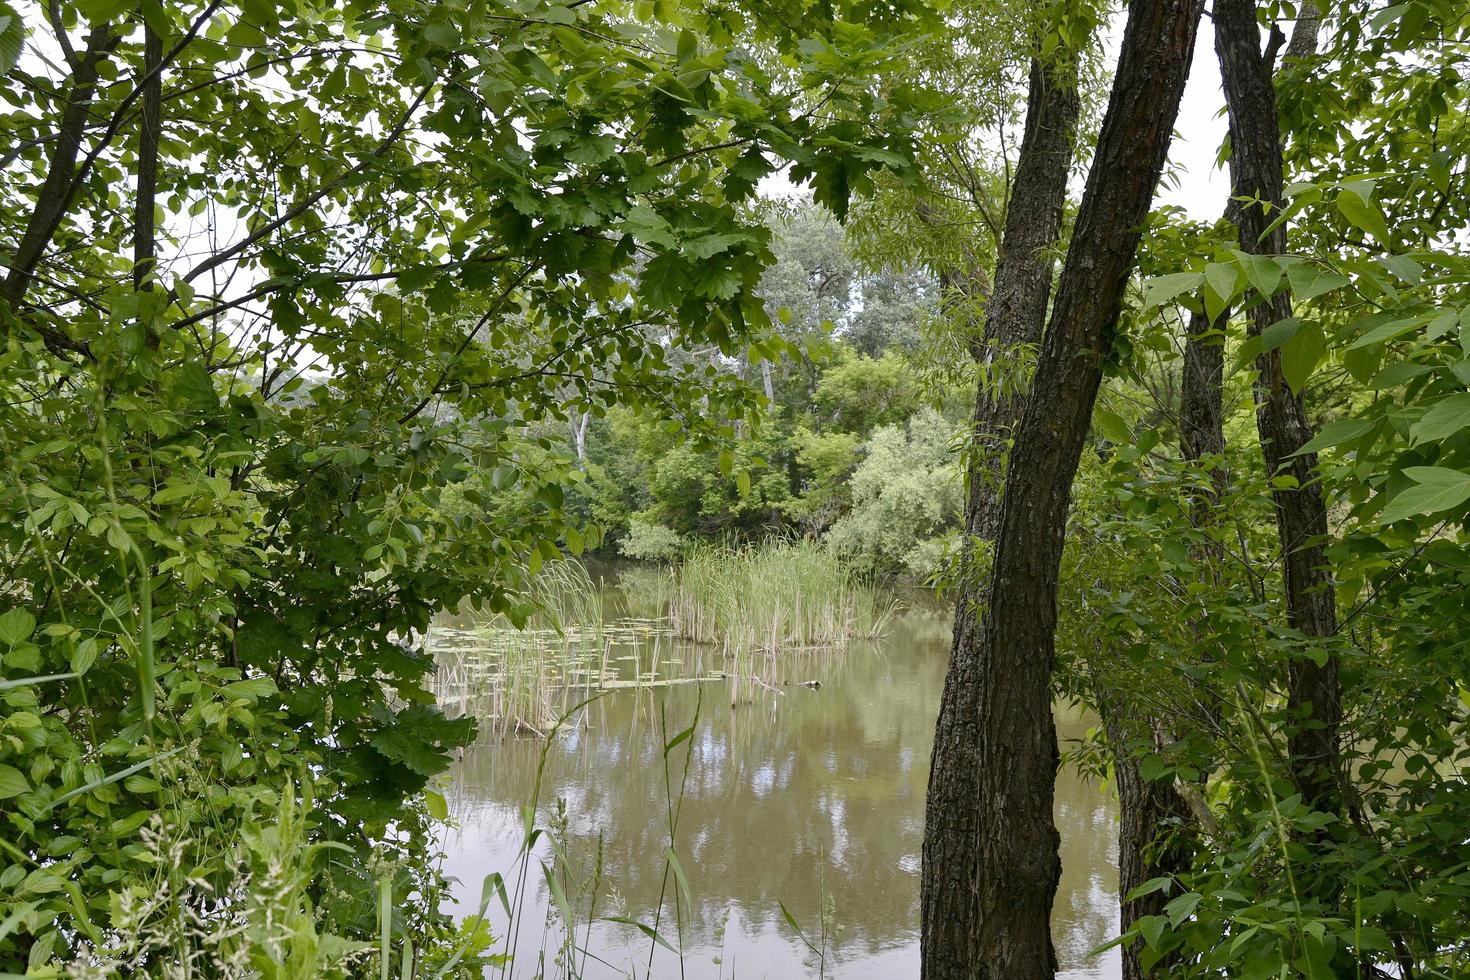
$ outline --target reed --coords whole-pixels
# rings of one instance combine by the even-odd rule
[[[669,616],[675,636],[700,643],[719,644],[735,655],[756,652],[773,653],[794,648],[835,646],[851,640],[877,638],[886,631],[898,609],[897,601],[847,568],[829,548],[808,541],[783,541],[755,547],[696,547],[669,577]]]

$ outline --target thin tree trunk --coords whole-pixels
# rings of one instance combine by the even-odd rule
[[[998,525],[985,622],[963,641],[975,647],[952,662],[937,727],[927,814],[921,951],[925,980],[1029,980],[1054,977],[1057,965],[1048,922],[1060,871],[1052,809],[1058,753],[1051,706],[1057,585],[1071,485],[1089,426],[1110,331],[1116,322],[1140,234],[1164,162],[1190,62],[1203,0],[1136,0],[1131,4],[1109,105],[1028,400],[1013,440]]]
[[[0,294],[16,310],[27,291],[39,261],[62,219],[75,179],[81,136],[85,128],[96,93],[98,64],[117,38],[105,23],[91,30],[86,48],[78,60],[71,81],[66,108],[62,112],[58,135],[53,145],[45,178],[21,239],[17,244]]]
[[[1224,327],[1230,315],[1226,311],[1212,324],[1205,313],[1195,311],[1188,322],[1182,374],[1180,406],[1180,447],[1182,460],[1195,463],[1207,456],[1222,456],[1226,448],[1223,430],[1223,383]],[[1214,512],[1225,489],[1227,470],[1222,465],[1211,468],[1211,486],[1191,495],[1191,519],[1196,528],[1215,524]]]
[[[1163,877],[1176,878],[1190,867],[1192,848],[1179,831],[1198,822],[1187,800],[1172,779],[1144,780],[1136,745],[1171,726],[1158,719],[1147,720],[1141,725],[1128,723],[1132,713],[1126,704],[1104,704],[1105,727],[1114,755],[1120,813],[1119,836],[1119,883],[1121,932],[1127,932],[1146,916],[1161,915],[1174,894],[1159,890],[1129,901],[1128,895],[1150,880]],[[1205,314],[1196,312],[1188,322],[1182,378],[1179,419],[1181,458],[1190,462],[1223,454],[1223,339],[1221,334],[1228,313],[1212,324]],[[1192,525],[1201,530],[1213,524],[1226,479],[1224,466],[1214,466],[1209,484],[1191,494],[1190,510]],[[1152,975],[1165,976],[1178,957],[1166,955],[1146,970],[1141,960],[1142,947],[1136,942],[1121,947],[1123,980],[1139,980]],[[1221,548],[1213,542],[1201,547],[1194,556],[1204,574],[1213,581],[1221,559]],[[1211,704],[1210,692],[1205,692],[1200,703]]]
[[[163,55],[162,38],[150,27],[145,27],[145,46],[143,70],[147,79],[143,91],[137,167],[137,186],[134,211],[134,259],[133,278],[135,289],[147,289],[156,261],[156,236],[155,221],[157,178],[161,116],[162,73],[160,69]]]
[[[1126,705],[1104,705],[1105,731],[1115,758],[1114,770],[1119,800],[1118,854],[1121,931],[1126,932],[1146,916],[1161,915],[1174,893],[1156,890],[1130,901],[1129,894],[1154,878],[1178,876],[1189,869],[1192,851],[1179,829],[1193,824],[1190,808],[1171,779],[1145,780],[1139,764],[1138,739],[1150,737],[1147,725],[1129,725]],[[1143,980],[1148,976],[1164,975],[1177,958],[1169,954],[1145,970],[1141,960],[1142,946],[1135,941],[1121,947],[1122,980]]]
[[[1052,250],[1059,239],[1080,104],[1075,63],[1050,66],[1032,62],[1026,131],[1018,163],[993,287],[986,305],[985,342],[976,359],[1039,340],[1044,325],[1055,265]],[[974,801],[978,793],[978,746],[968,728],[960,728],[935,746],[928,796],[925,844],[923,853],[921,913],[926,976],[973,976],[968,935],[976,920],[974,881],[980,870],[973,840],[979,826]],[[1000,477],[988,472],[1017,418],[1005,412],[1019,410],[1023,402],[991,390],[983,376],[989,365],[982,359],[973,423],[973,445],[968,469],[967,530],[971,542],[992,537]],[[971,585],[961,591],[957,604],[951,660],[947,675],[941,719],[972,715],[981,679],[976,658],[976,614],[984,599]],[[984,281],[972,274],[965,284]]]
[[[590,418],[590,412],[584,411],[579,415],[574,412],[571,425],[575,452],[579,469],[585,472],[587,459],[587,434]]]
[[[1299,59],[1311,56],[1316,51],[1322,16],[1320,9],[1313,0],[1305,0],[1299,5],[1297,19],[1286,52],[1286,57]]]
[[[1279,349],[1258,356],[1255,393],[1260,440],[1268,474],[1290,474],[1296,486],[1272,488],[1283,561],[1288,622],[1311,642],[1328,640],[1336,632],[1336,611],[1331,572],[1323,551],[1328,529],[1324,498],[1315,482],[1316,454],[1295,454],[1314,434],[1300,397],[1284,380]],[[1262,54],[1254,0],[1217,0],[1214,12],[1216,45],[1229,112],[1232,151],[1230,161],[1233,196],[1251,200],[1238,211],[1241,250],[1256,254],[1281,254],[1287,247],[1285,224],[1266,232],[1284,204],[1282,143],[1270,62]],[[1318,809],[1337,812],[1342,802],[1338,778],[1338,731],[1341,720],[1341,692],[1337,658],[1329,654],[1321,665],[1306,657],[1295,658],[1288,669],[1288,708],[1295,720],[1288,738],[1293,777],[1308,803]],[[1271,325],[1292,315],[1291,297],[1283,291],[1253,307],[1249,330],[1255,337]]]

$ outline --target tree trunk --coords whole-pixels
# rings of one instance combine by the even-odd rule
[[[1164,907],[1175,894],[1159,890],[1129,901],[1129,894],[1153,878],[1178,876],[1189,869],[1192,851],[1178,830],[1193,823],[1189,807],[1170,779],[1145,780],[1142,776],[1136,744],[1150,734],[1126,723],[1127,706],[1104,707],[1106,734],[1115,757],[1115,772],[1120,814],[1118,837],[1120,915],[1121,930],[1127,932],[1144,917],[1163,914]],[[1147,976],[1164,975],[1176,957],[1166,955],[1146,971],[1140,959],[1141,944],[1135,941],[1121,947],[1122,980],[1144,980]]]
[[[162,38],[150,27],[145,27],[145,49],[143,70],[148,79],[144,84],[137,164],[137,183],[134,212],[134,258],[133,279],[135,289],[147,289],[156,261],[156,238],[155,221],[158,156],[161,121],[162,60],[163,54]]]
[[[1165,159],[1189,66],[1203,0],[1137,0],[1131,5],[1110,100],[1048,330],[1042,341],[1030,394],[1014,438],[1000,511],[985,622],[958,637],[937,725],[926,825],[921,956],[926,980],[1027,980],[1054,977],[1057,964],[1048,922],[1060,870],[1052,808],[1058,754],[1051,705],[1058,578],[1071,485],[1087,433],[1111,330],[1115,324],[1145,217]]]
[[[994,283],[986,308],[985,343],[976,353],[982,374],[977,389],[968,472],[969,493],[966,508],[967,547],[992,537],[1001,476],[988,468],[998,465],[1002,448],[1023,401],[988,387],[984,374],[997,350],[1010,353],[1019,343],[1036,343],[1043,329],[1053,275],[1053,250],[1059,238],[1080,104],[1075,63],[1048,67],[1032,62],[1026,132],[1018,161]],[[979,870],[973,839],[978,827],[974,801],[978,792],[978,745],[963,728],[945,745],[946,762],[941,764],[938,741],[930,780],[923,864],[921,912],[926,976],[974,976],[968,961],[970,932],[975,923],[974,882]],[[972,713],[980,682],[975,643],[976,615],[985,598],[968,584],[957,601],[952,652],[944,694],[945,714]],[[941,973],[936,956],[944,956],[952,967]],[[960,916],[953,911],[963,907],[970,909]]]
[[[1174,893],[1155,891],[1131,901],[1126,896],[1153,878],[1177,877],[1189,869],[1192,853],[1190,843],[1178,831],[1197,822],[1187,801],[1172,779],[1147,781],[1142,777],[1137,746],[1152,737],[1179,721],[1146,720],[1145,727],[1127,723],[1132,714],[1127,704],[1105,706],[1105,729],[1113,751],[1120,810],[1119,846],[1120,931],[1128,932],[1144,917],[1161,914]],[[1222,315],[1213,325],[1203,313],[1194,313],[1188,323],[1182,379],[1179,418],[1181,458],[1190,462],[1223,454],[1223,329],[1229,314]],[[1208,486],[1191,494],[1191,521],[1197,529],[1213,524],[1227,475],[1223,466],[1215,466]],[[1122,980],[1141,980],[1152,975],[1166,975],[1176,957],[1165,956],[1145,971],[1138,942],[1121,947]],[[1211,580],[1223,556],[1218,544],[1204,545],[1194,557]],[[1213,699],[1207,691],[1199,703],[1213,705]]]
[[[970,535],[989,541],[995,537],[1006,445],[1025,405],[1025,383],[1017,383],[1015,364],[1021,345],[1036,345],[1041,339],[1054,273],[1054,252],[1059,240],[1080,106],[1076,63],[1065,53],[1068,64],[1047,66],[1036,60],[1031,64],[1027,123],[999,251],[995,283],[986,303],[984,341],[973,426],[966,525]],[[988,384],[986,375],[1002,377],[1002,385]],[[996,370],[1000,362],[1009,362],[1009,369]]]
[[[1207,456],[1221,456],[1226,449],[1223,431],[1223,332],[1230,313],[1223,313],[1213,324],[1203,312],[1194,312],[1189,320],[1182,374],[1180,409],[1180,457],[1189,462],[1196,462]],[[1196,528],[1215,524],[1214,511],[1224,491],[1227,473],[1222,464],[1211,470],[1211,486],[1191,497],[1191,519]]]
[[[1311,642],[1329,640],[1337,629],[1332,579],[1323,548],[1328,530],[1324,498],[1314,482],[1316,454],[1294,455],[1314,434],[1301,399],[1285,382],[1279,349],[1259,356],[1254,390],[1260,439],[1268,474],[1290,474],[1297,486],[1272,489],[1282,553],[1288,621]],[[1266,231],[1284,203],[1282,144],[1270,63],[1262,54],[1254,0],[1217,0],[1214,14],[1216,45],[1229,112],[1232,151],[1230,161],[1233,196],[1252,200],[1239,209],[1237,222],[1242,251],[1255,254],[1281,254],[1287,250],[1285,224]],[[1329,654],[1321,665],[1305,657],[1295,658],[1288,669],[1288,708],[1294,718],[1288,741],[1293,778],[1309,804],[1320,810],[1337,811],[1342,803],[1337,774],[1341,697],[1337,658]],[[1284,291],[1253,307],[1249,330],[1255,337],[1271,325],[1292,315],[1290,296]]]
[[[1299,59],[1311,56],[1316,51],[1318,36],[1321,26],[1322,14],[1314,0],[1305,0],[1298,6],[1297,19],[1286,52],[1286,57]]]
[[[574,410],[572,420],[572,432],[575,452],[579,469],[585,472],[587,461],[587,435],[590,419],[590,412],[584,411],[578,414]]]
[[[28,289],[36,267],[63,217],[72,192],[81,140],[96,92],[99,63],[117,39],[108,24],[94,27],[89,36],[87,47],[77,62],[71,81],[67,104],[61,115],[58,137],[54,142],[46,176],[20,242],[16,245],[8,273],[0,293],[16,311]]]

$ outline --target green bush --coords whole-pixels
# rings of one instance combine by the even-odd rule
[[[676,532],[662,525],[645,521],[635,517],[629,521],[627,533],[618,546],[620,553],[626,557],[642,560],[670,561],[679,557],[687,546],[685,540]]]
[[[866,455],[851,479],[852,511],[832,526],[827,539],[836,550],[861,569],[922,579],[937,571],[944,551],[943,538],[958,528],[963,514],[962,480],[957,460],[951,448],[955,428],[933,409],[922,409],[905,425],[886,426],[876,430],[866,444]]]

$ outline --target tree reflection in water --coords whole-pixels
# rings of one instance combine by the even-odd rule
[[[825,974],[839,978],[917,977],[919,859],[927,770],[949,639],[948,615],[916,601],[886,639],[841,651],[789,653],[745,666],[768,686],[741,684],[741,706],[731,709],[727,684],[689,685],[610,693],[585,709],[577,724],[557,734],[548,750],[538,819],[544,826],[558,797],[567,802],[569,850],[591,870],[600,834],[606,885],[598,912],[651,921],[665,885],[666,805],[660,710],[671,734],[686,727],[699,709],[679,816],[676,850],[688,876],[695,914],[684,923],[685,978],[816,976],[816,961],[785,921],[780,904],[789,908],[810,937],[818,933],[825,894],[832,903]],[[1116,931],[1115,821],[1112,802],[1098,785],[1065,771],[1058,779],[1056,816],[1062,840],[1063,875],[1052,920],[1064,977],[1116,977],[1115,951],[1095,960],[1087,955]],[[458,878],[459,912],[477,904],[483,875],[498,870],[511,878],[523,830],[521,808],[532,796],[542,743],[534,738],[483,743],[467,752],[452,771],[451,812],[461,826],[447,835],[448,873]],[[627,976],[633,964],[645,975],[651,942],[628,926],[599,922],[591,931],[591,951],[611,966],[588,959],[587,978]],[[522,975],[529,977],[551,896],[534,864],[521,923]],[[685,670],[721,668],[717,652],[670,646],[665,638],[657,657],[681,659]],[[658,948],[652,976],[680,977],[676,956]],[[1059,710],[1062,739],[1081,737],[1088,722]],[[669,756],[675,794],[683,774],[685,745]],[[610,584],[610,616],[631,604]],[[799,686],[820,679],[820,690]]]

